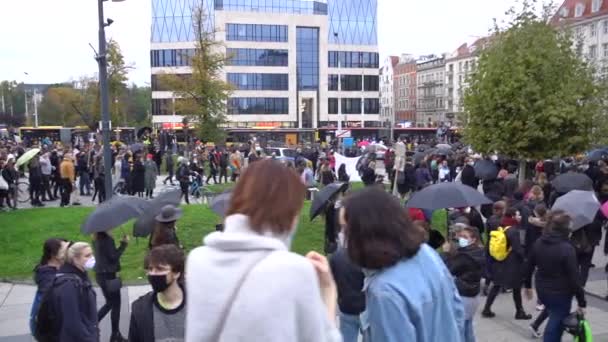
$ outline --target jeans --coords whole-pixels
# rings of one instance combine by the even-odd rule
[[[343,337],[343,342],[357,342],[361,325],[359,315],[351,315],[340,312],[339,317],[340,330]]]
[[[461,297],[465,311],[465,324],[464,328],[465,342],[475,342],[475,335],[473,325],[473,320],[475,316],[477,309],[479,305],[479,297],[469,297],[461,296]]]
[[[90,196],[91,190],[90,181],[88,172],[81,172],[79,176],[79,185],[80,195],[84,197],[85,193],[84,191],[86,188],[86,194]]]
[[[540,292],[538,294],[539,298],[544,305],[549,314],[549,319],[545,329],[543,342],[560,342],[564,329],[562,322],[564,318],[565,318],[570,314],[573,296],[568,294],[547,294]]]
[[[465,320],[464,325],[464,341],[467,342],[475,342],[475,336],[473,324],[473,318]]]

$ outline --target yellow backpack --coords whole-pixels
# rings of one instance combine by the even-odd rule
[[[490,255],[497,261],[504,261],[508,256],[512,249],[508,247],[508,240],[506,235],[506,231],[511,227],[499,227],[498,229],[490,233],[489,250]]]

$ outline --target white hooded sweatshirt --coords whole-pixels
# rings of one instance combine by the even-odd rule
[[[261,235],[250,228],[247,216],[238,214],[229,216],[225,219],[225,232],[210,233],[204,240],[204,246],[194,249],[189,255],[186,268],[187,299],[186,342],[235,342],[239,341],[288,342],[341,342],[340,332],[328,319],[325,306],[322,301],[316,273],[311,263],[303,257],[288,251],[290,236],[277,237],[270,234]],[[214,335],[221,325],[220,318],[241,278],[251,269],[231,304],[220,339],[215,340]]]

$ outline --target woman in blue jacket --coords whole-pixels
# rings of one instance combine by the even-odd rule
[[[366,277],[364,287],[366,298],[366,310],[362,315],[362,329],[365,341],[399,342],[404,341],[431,342],[438,341],[462,342],[464,337],[464,308],[452,277],[439,255],[430,247],[424,243],[425,232],[412,224],[405,210],[393,196],[375,187],[370,187],[353,194],[345,200],[345,215],[346,249],[351,260],[362,268]]]

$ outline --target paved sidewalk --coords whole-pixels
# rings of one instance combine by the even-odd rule
[[[28,325],[30,310],[36,287],[28,285],[0,283],[0,342],[29,342],[33,340],[29,334]],[[478,342],[510,342],[531,340],[528,328],[530,321],[517,321],[513,320],[514,310],[511,294],[501,294],[496,300],[493,310],[497,315],[494,319],[485,319],[478,314],[474,322]],[[590,321],[594,335],[596,341],[608,341],[608,302],[590,298],[587,316]],[[131,286],[122,289],[121,332],[126,336],[128,332],[129,314],[130,304],[140,296],[150,291],[150,286]],[[102,335],[101,342],[109,341],[110,330],[109,315],[102,322],[101,327]],[[537,314],[534,308],[535,301],[524,303],[529,313]],[[97,287],[98,309],[103,303],[103,297]],[[484,302],[486,297],[480,297],[480,307]],[[563,341],[572,341],[570,337],[564,337]]]

